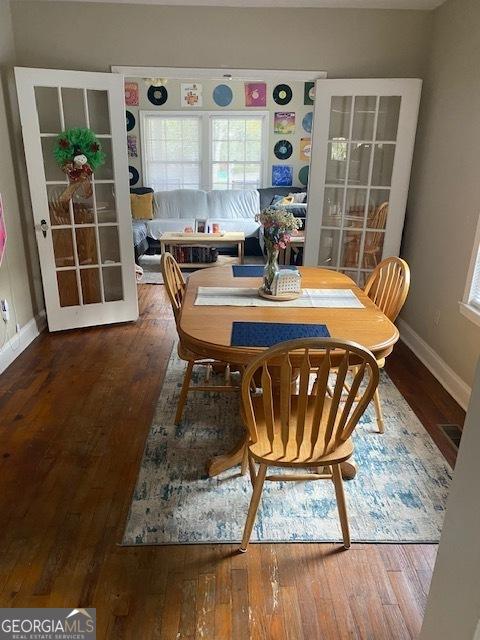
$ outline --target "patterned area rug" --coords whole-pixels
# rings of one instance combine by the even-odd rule
[[[190,394],[181,426],[174,426],[173,419],[185,365],[173,351],[144,454],[123,540],[124,545],[140,545],[238,542],[241,538],[252,490],[249,477],[239,475],[239,468],[232,469],[214,478],[207,478],[205,471],[207,462],[212,456],[226,452],[237,442],[242,433],[237,394]],[[373,406],[369,407],[354,435],[357,477],[345,483],[352,542],[438,542],[451,478],[451,469],[417,418],[386,373],[382,371],[381,390],[385,420],[385,435],[376,433]],[[337,542],[341,538],[333,485],[328,481],[297,483],[266,482],[251,541],[270,542]]]

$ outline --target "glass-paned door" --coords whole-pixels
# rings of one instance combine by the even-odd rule
[[[134,320],[138,317],[138,306],[135,280],[124,113],[123,76],[111,74],[19,68],[15,70],[25,151],[48,322],[51,331]],[[96,142],[90,144],[99,146],[104,155],[104,160],[85,181],[77,182],[62,169],[55,154],[67,133],[72,127],[94,132]],[[74,151],[78,159],[85,152],[80,143]]]
[[[345,272],[362,287],[369,274],[384,257],[398,255],[404,218],[421,88],[421,80],[381,79],[377,80],[317,80],[308,201],[308,209],[304,263]]]

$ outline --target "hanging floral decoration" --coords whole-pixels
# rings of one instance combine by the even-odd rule
[[[78,190],[84,198],[89,198],[92,194],[91,177],[93,172],[105,163],[105,155],[94,132],[86,128],[71,128],[59,134],[53,154],[59,167],[67,174],[69,185],[59,199],[67,203]]]

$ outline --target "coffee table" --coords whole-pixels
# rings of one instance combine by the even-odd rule
[[[179,267],[183,268],[198,269],[215,266],[225,266],[229,264],[243,264],[244,258],[244,252],[245,236],[244,232],[225,232],[220,234],[173,232],[167,232],[161,235],[160,241],[161,253],[165,253],[171,246],[194,247],[204,247],[215,248],[237,246],[237,256],[219,256],[217,262],[200,263],[181,263]]]

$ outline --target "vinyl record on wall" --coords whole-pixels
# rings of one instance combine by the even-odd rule
[[[168,98],[168,94],[167,89],[163,86],[155,86],[151,85],[148,90],[147,95],[148,99],[153,105],[158,106],[165,104]]]
[[[302,126],[305,131],[309,133],[311,133],[312,129],[313,116],[313,112],[308,112],[304,117],[302,121]]]
[[[275,144],[274,149],[274,153],[277,158],[282,160],[287,159],[292,155],[293,149],[292,145],[289,141],[285,140],[280,140]]]
[[[136,122],[134,115],[129,111],[127,109],[126,114],[126,127],[127,131],[131,131],[135,126]]]
[[[273,98],[276,103],[280,105],[286,105],[291,101],[292,97],[292,90],[290,86],[285,84],[279,84],[274,88],[273,93]]]
[[[213,91],[213,99],[216,105],[223,107],[227,106],[231,103],[233,98],[233,94],[232,90],[228,85],[224,84],[219,84],[221,85],[217,85]]]
[[[299,181],[301,184],[306,186],[308,184],[309,172],[309,165],[308,167],[307,165],[302,167],[299,171],[298,176]]]
[[[137,184],[139,180],[139,174],[138,170],[134,167],[133,166],[129,166],[129,182],[130,186],[133,186]]]

